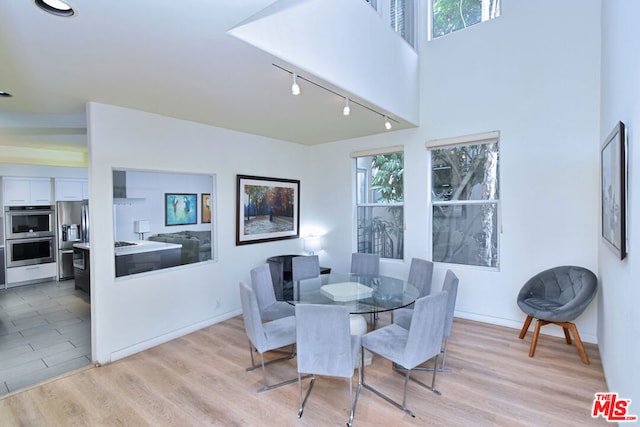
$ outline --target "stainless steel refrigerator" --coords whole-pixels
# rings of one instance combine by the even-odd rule
[[[57,231],[58,265],[58,276],[60,280],[70,279],[74,278],[73,258],[73,243],[89,242],[88,205],[88,200],[83,201],[59,201],[56,205]]]

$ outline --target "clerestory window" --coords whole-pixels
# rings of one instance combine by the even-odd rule
[[[442,36],[500,16],[501,8],[501,0],[430,0],[431,4],[431,11],[430,15],[431,27],[431,38],[434,39]]]

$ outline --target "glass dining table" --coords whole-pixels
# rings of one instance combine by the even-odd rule
[[[309,279],[304,279],[293,283],[293,300],[288,300],[288,304],[322,304],[343,305],[349,307],[351,333],[355,335],[362,335],[366,333],[368,328],[364,314],[373,314],[373,320],[376,313],[394,310],[411,304],[419,297],[419,290],[404,280],[386,276],[373,276],[334,272]],[[365,349],[364,354],[364,365],[371,364],[372,354]],[[372,328],[375,328],[375,319],[372,323]]]
[[[413,303],[419,297],[419,290],[404,280],[386,276],[372,276],[343,273],[329,273],[314,278],[301,280],[293,284],[293,300],[286,301],[293,305],[303,303],[342,305],[348,306],[350,314],[363,314],[384,312],[404,307]]]

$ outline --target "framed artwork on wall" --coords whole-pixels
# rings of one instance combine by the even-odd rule
[[[201,223],[211,223],[211,195],[207,193],[203,193],[201,196]]]
[[[603,240],[617,255],[622,260],[626,255],[626,180],[627,176],[626,165],[626,150],[625,127],[624,123],[618,122],[603,143],[601,150],[601,224]]]
[[[262,177],[242,175],[237,175],[237,223],[236,244],[239,245],[278,240],[295,238],[299,238],[299,213],[300,181],[296,180]]]
[[[192,224],[197,224],[197,194],[179,193],[165,193],[165,225],[168,226]]]

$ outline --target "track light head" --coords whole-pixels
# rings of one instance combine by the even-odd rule
[[[385,124],[384,124],[386,129],[389,130],[393,127],[392,126],[387,116],[384,116]]]
[[[349,98],[345,98],[345,105],[343,111],[343,115],[348,116],[350,113]]]
[[[300,94],[300,88],[297,82],[297,75],[296,73],[292,73],[293,79],[291,90],[293,95],[296,96]]]

